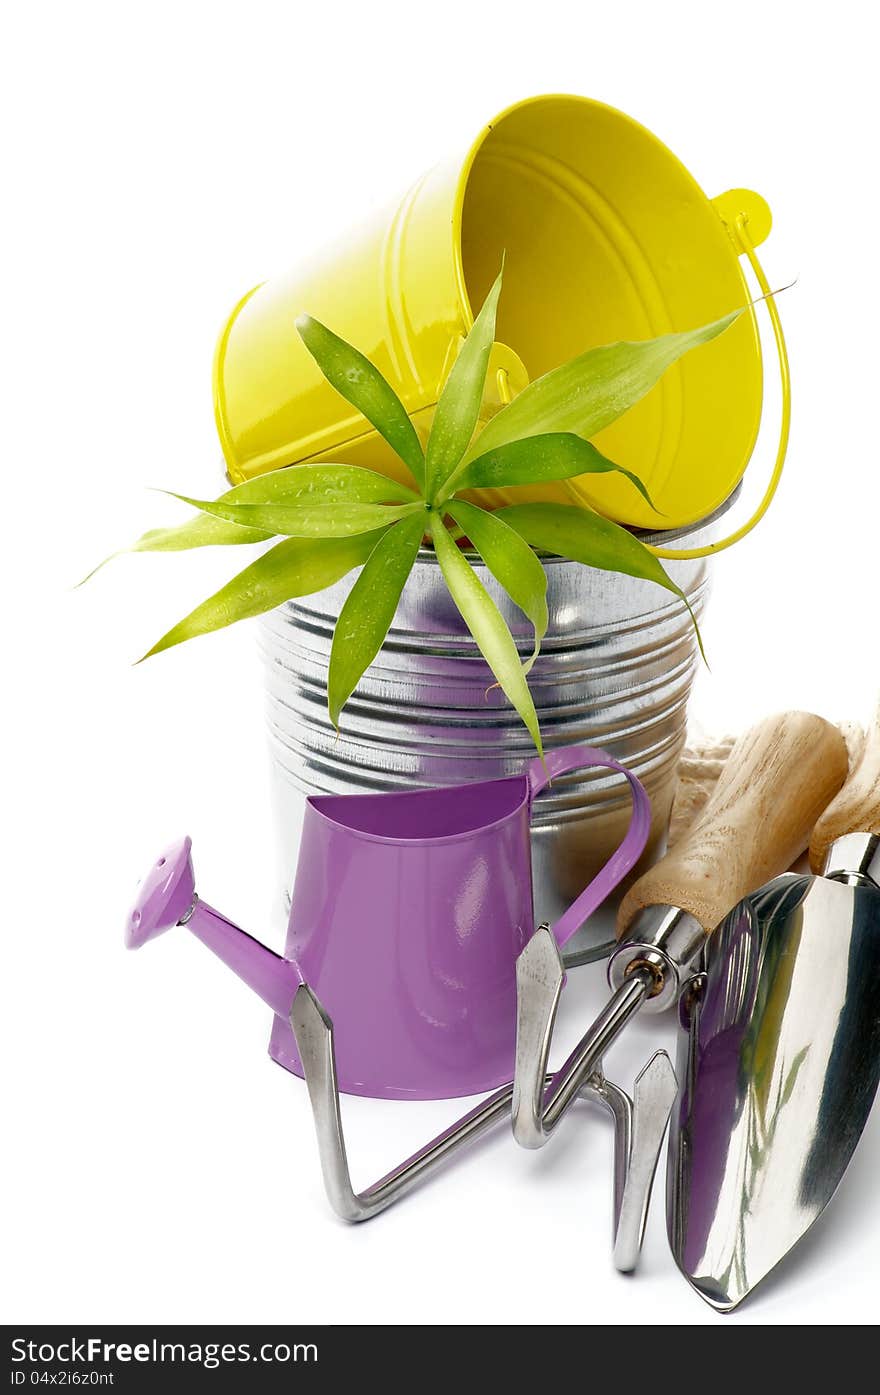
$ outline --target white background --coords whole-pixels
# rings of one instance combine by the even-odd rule
[[[734,729],[781,705],[808,706],[830,717],[868,717],[877,695],[877,78],[867,5],[634,3],[442,4],[163,3],[29,4],[7,13],[0,49],[4,142],[2,275],[4,712],[3,1172],[5,1321],[334,1321],[744,1324],[873,1322],[878,1278],[880,1119],[875,1115],[838,1199],[797,1256],[732,1319],[715,1317],[675,1274],[656,1205],[638,1279],[617,1277],[610,1262],[610,1132],[586,1111],[536,1156],[500,1134],[455,1171],[364,1228],[337,1223],[324,1202],[303,1086],[266,1059],[267,1010],[182,931],[135,957],[122,951],[123,914],[148,859],[179,830],[193,833],[199,885],[212,902],[257,932],[277,936],[260,680],[252,630],[242,627],[133,669],[130,661],[229,572],[227,557],[123,558],[82,592],[70,587],[100,557],[176,512],[146,486],[218,492],[222,479],[209,395],[215,330],[238,295],[394,195],[516,97],[568,90],[606,100],[644,121],[678,153],[710,194],[744,183],[764,192],[776,214],[765,262],[774,285],[800,278],[782,304],[793,360],[797,412],[789,470],[772,514],[756,535],[720,561],[707,634],[713,671],[701,677],[694,710],[711,730]],[[453,1118],[458,1106],[350,1101],[345,1104],[356,1181],[369,1181]],[[575,974],[564,1006],[568,1039],[604,991],[600,967]],[[641,1024],[611,1060],[624,1082],[670,1027]],[[765,440],[749,476],[754,495],[772,452]]]

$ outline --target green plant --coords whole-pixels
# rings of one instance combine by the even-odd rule
[[[409,469],[412,488],[365,468],[342,464],[304,465],[280,469],[240,484],[212,501],[173,495],[201,512],[181,526],[146,533],[133,547],[140,551],[169,551],[212,545],[264,543],[273,537],[283,538],[165,634],[144,658],[184,641],[271,609],[286,600],[323,589],[356,567],[362,568],[338,616],[331,652],[327,694],[331,720],[338,726],[341,711],[384,642],[404,585],[425,537],[431,542],[453,599],[498,682],[541,750],[541,737],[527,678],[547,627],[546,575],[535,549],[655,582],[688,602],[657,559],[633,534],[585,507],[545,503],[515,504],[491,513],[462,498],[462,491],[561,480],[590,472],[619,471],[648,499],[642,480],[603,456],[587,439],[618,418],[653,387],[665,370],[685,353],[719,336],[742,311],[691,331],[594,348],[536,380],[476,433],[502,282],[500,273],[459,353],[443,389],[424,449],[403,404],[369,359],[307,315],[296,321],[299,335],[331,384],[375,427]],[[457,542],[465,538],[534,628],[533,653],[523,664],[508,626]]]

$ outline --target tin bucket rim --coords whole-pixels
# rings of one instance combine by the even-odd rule
[[[643,543],[662,546],[688,538],[708,527],[727,514],[740,495],[743,487],[741,480],[728,497],[718,508],[698,520],[675,529],[665,530],[648,530],[618,524]],[[538,549],[533,549],[542,563],[571,563],[572,559]],[[436,554],[433,548],[422,544],[416,558],[417,563],[436,563]],[[479,553],[474,549],[462,549],[464,555],[482,561]],[[581,506],[588,512],[587,506]]]

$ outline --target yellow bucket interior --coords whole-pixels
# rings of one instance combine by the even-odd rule
[[[531,380],[596,344],[647,338],[700,325],[748,303],[750,296],[734,243],[721,214],[677,158],[648,130],[616,110],[582,97],[540,97],[513,107],[492,122],[470,152],[459,182],[453,229],[460,284],[470,320],[486,296],[505,254],[505,285],[499,309],[497,338],[521,358]],[[752,310],[719,339],[695,351],[673,366],[647,397],[594,439],[600,451],[642,477],[660,513],[652,511],[625,479],[605,473],[527,491],[530,498],[584,501],[620,522],[649,527],[679,527],[705,517],[726,500],[739,483],[754,446],[762,411],[762,364],[757,326]],[[769,211],[757,194],[744,196],[753,201],[752,241],[760,242],[769,229]],[[493,503],[522,497],[522,490],[493,490]]]

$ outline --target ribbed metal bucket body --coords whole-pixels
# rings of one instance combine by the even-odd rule
[[[261,647],[265,661],[273,788],[282,864],[288,891],[293,879],[304,798],[313,793],[369,792],[491,779],[520,772],[534,752],[526,729],[495,683],[452,601],[431,551],[422,551],[408,581],[386,643],[345,708],[338,736],[327,717],[326,688],[333,627],[355,575],[320,593],[283,604],[261,623]],[[676,766],[685,740],[686,710],[698,659],[694,630],[684,604],[656,584],[547,557],[549,628],[529,681],[547,747],[584,743],[601,746],[630,767],[644,782],[653,804],[652,834],[646,858],[655,858],[662,847],[675,788]],[[624,833],[631,807],[624,781],[600,771],[557,779],[536,801],[533,816],[533,866],[536,921],[555,918],[610,855]],[[665,564],[700,616],[709,590],[706,560]],[[524,657],[531,652],[528,623],[477,559],[475,569],[510,626]],[[714,522],[688,534],[695,546],[712,538]]]

